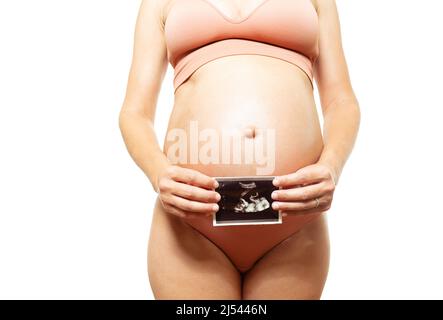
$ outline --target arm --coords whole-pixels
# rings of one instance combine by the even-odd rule
[[[158,144],[154,129],[154,121],[158,95],[168,66],[167,55],[163,26],[163,0],[142,0],[136,25],[133,55],[125,99],[119,115],[119,125],[126,146],[133,160],[149,179],[155,191],[159,193],[159,197],[164,209],[168,212],[181,217],[190,216],[197,214],[211,214],[218,209],[217,203],[220,195],[213,190],[218,185],[214,179],[194,170],[180,167],[171,164]]]
[[[154,130],[154,120],[158,96],[167,68],[166,48],[163,34],[161,16],[161,1],[157,0],[142,1],[136,24],[132,62],[130,70],[126,94],[119,116],[119,126],[128,151],[134,161],[147,176],[156,192],[158,191],[157,178],[158,173],[170,165],[159,145]]]
[[[319,17],[319,29],[320,34],[319,45],[320,53],[315,66],[315,78],[318,85],[324,121],[323,135],[324,139],[324,147],[317,163],[300,169],[294,173],[276,178],[274,184],[285,189],[272,193],[272,199],[277,200],[272,204],[274,209],[282,210],[285,214],[289,213],[306,214],[328,210],[331,205],[334,191],[344,166],[353,148],[356,138],[360,121],[360,111],[358,103],[352,88],[342,45],[339,18],[336,6],[335,0],[316,0],[316,7]],[[295,185],[302,187],[290,187]]]
[[[339,20],[336,4],[334,0],[317,0],[320,23],[320,55],[316,62],[315,75],[318,87],[324,120],[324,148],[320,158],[319,162],[329,166],[333,172],[336,184],[346,162],[352,150],[357,136],[360,120],[360,110],[357,99],[353,91],[343,50],[341,36]]]

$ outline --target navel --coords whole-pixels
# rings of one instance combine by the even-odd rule
[[[243,132],[244,136],[248,138],[253,139],[256,137],[257,131],[256,127],[252,125],[249,125],[243,128]]]

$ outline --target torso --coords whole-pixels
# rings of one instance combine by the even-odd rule
[[[276,131],[275,161],[275,170],[267,175],[287,174],[317,161],[323,148],[323,141],[311,83],[306,74],[299,68],[285,61],[266,56],[252,55],[234,55],[213,60],[199,68],[175,93],[174,104],[167,131],[178,128],[190,135],[189,125],[191,121],[197,121],[200,130],[209,128],[219,132],[227,128],[235,128],[241,131],[245,128],[255,128],[256,134],[271,129]],[[232,238],[253,237],[266,239],[271,244],[275,244],[313,218],[308,216],[288,216],[280,229],[245,226],[241,229],[219,229],[211,227],[210,218],[203,220],[190,220],[184,223],[173,215],[167,215],[157,202],[152,225],[151,243],[151,274],[157,275],[157,270],[163,270],[164,266],[170,264],[183,270],[182,261],[189,261],[180,257],[179,263],[169,261],[163,266],[164,254],[167,250],[176,254],[182,246],[177,244],[176,239],[178,233],[182,243],[189,243],[183,240],[197,235],[189,224],[220,245]],[[180,166],[194,169],[210,176],[241,176],[256,175],[258,166],[254,164],[219,164],[185,163]],[[326,239],[326,227],[314,228],[325,225],[325,217],[321,215],[312,223],[314,227],[298,235],[297,244],[312,249],[313,239]],[[326,256],[327,245],[326,241],[314,241],[318,246],[314,251],[321,256]],[[191,245],[185,250],[201,253],[205,245],[197,245],[194,237]],[[317,275],[312,263],[307,260],[299,263]],[[165,154],[173,143],[166,139],[163,147]],[[171,245],[164,237],[174,239]],[[195,264],[190,262],[191,270],[195,270]],[[169,283],[161,278],[158,283]],[[247,255],[260,255],[255,251]],[[296,253],[286,252],[288,257]],[[258,245],[257,250],[264,249]],[[258,138],[248,138],[253,141]]]
[[[222,128],[235,128],[241,130],[246,127],[256,128],[256,132],[268,129],[275,129],[276,137],[276,162],[273,174],[277,175],[292,172],[301,167],[315,162],[320,155],[323,146],[321,132],[311,84],[306,74],[297,67],[284,61],[270,57],[255,55],[235,55],[220,58],[203,65],[184,83],[176,90],[173,110],[169,122],[168,131],[174,128],[182,128],[189,134],[190,121],[198,121],[199,129],[212,128],[221,133]],[[247,164],[244,160],[242,165],[188,164],[180,165],[195,169],[212,176],[253,175],[257,172],[257,164]],[[171,144],[165,138],[164,151],[166,152]]]

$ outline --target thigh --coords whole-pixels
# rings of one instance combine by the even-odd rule
[[[241,299],[241,276],[223,252],[210,241],[179,218],[163,211],[161,204],[157,201],[153,215],[148,248],[148,272],[150,284],[156,299]]]
[[[326,217],[324,213],[317,218],[311,221],[298,232],[282,242],[275,247],[259,260],[255,266],[245,275],[243,286],[243,299],[320,299],[327,276],[329,265],[329,238]]]

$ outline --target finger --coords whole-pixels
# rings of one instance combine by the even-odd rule
[[[318,198],[324,195],[329,192],[329,188],[326,188],[326,183],[323,182],[310,185],[288,189],[282,189],[273,191],[271,195],[272,199],[282,201],[307,201],[313,199]]]
[[[177,167],[171,167],[167,173],[173,180],[191,185],[202,187],[208,189],[214,189],[218,187],[218,183],[215,179],[204,174],[196,170],[175,166]]]
[[[193,219],[194,218],[201,217],[201,214],[197,214],[190,212],[185,211],[178,208],[174,206],[170,205],[166,205],[165,208],[166,209],[168,213],[172,214],[181,218],[189,218]]]
[[[290,202],[285,202],[275,201],[272,203],[272,207],[274,210],[289,211],[300,211],[314,209],[319,209],[326,205],[326,201],[319,197],[318,201],[315,199],[310,200],[306,201]]]
[[[313,209],[294,211],[281,211],[281,215],[284,217],[291,216],[304,216],[312,214],[321,213],[327,213],[329,209],[330,208],[315,208],[317,209]]]
[[[163,206],[164,208],[167,212],[168,213],[172,214],[181,218],[185,218],[186,216],[186,214],[181,210],[171,205],[165,203]]]
[[[183,183],[173,181],[172,184],[171,191],[173,194],[186,199],[201,202],[212,203],[216,203],[220,201],[220,194],[214,191],[206,190],[206,189],[190,185]]]
[[[283,217],[290,216],[302,216],[312,214],[321,213],[325,213],[331,208],[329,207],[325,207],[321,208],[317,208],[305,210],[293,211],[281,211],[281,213]]]
[[[317,165],[310,165],[305,167],[301,168],[295,172],[287,175],[278,176],[273,180],[274,186],[285,187],[297,185],[308,184],[318,182],[324,180],[328,177],[328,171],[325,167]]]
[[[204,203],[196,201],[189,200],[176,196],[172,195],[172,198],[170,203],[174,206],[180,209],[188,212],[199,213],[204,214],[218,211],[219,208],[217,204],[211,203]]]

